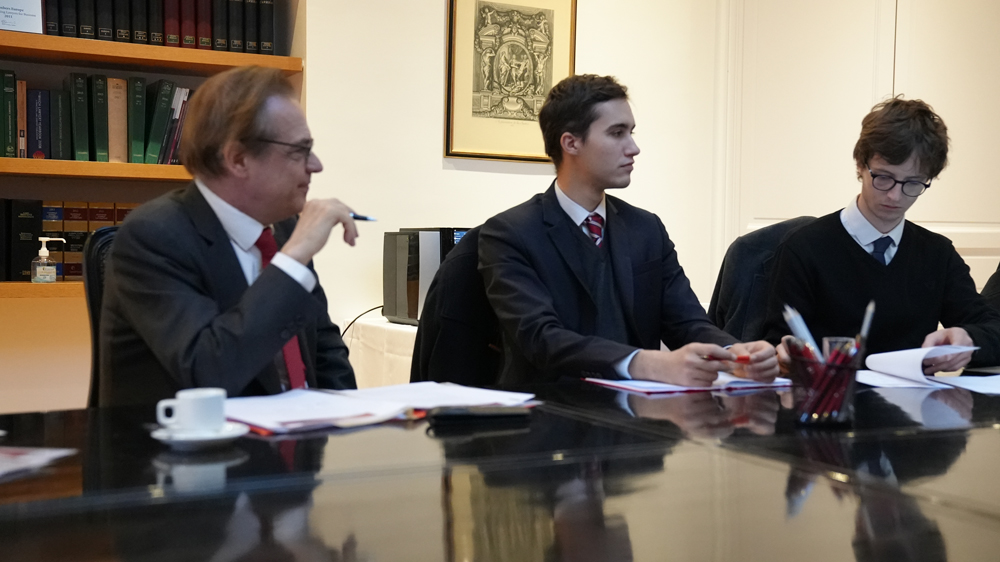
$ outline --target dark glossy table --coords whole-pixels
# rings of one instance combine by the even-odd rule
[[[1000,557],[1000,489],[991,481],[1000,456],[1000,400],[961,391],[934,395],[920,391],[861,391],[856,400],[856,422],[852,430],[804,430],[794,424],[787,398],[770,391],[723,397],[704,393],[652,398],[629,396],[576,381],[528,389],[545,400],[527,425],[436,435],[420,422],[278,439],[244,438],[225,450],[197,455],[175,455],[148,436],[153,408],[95,410],[0,416],[0,428],[10,432],[0,444],[78,448],[79,453],[31,476],[0,483],[0,560],[426,560],[430,561],[557,560],[994,560]]]

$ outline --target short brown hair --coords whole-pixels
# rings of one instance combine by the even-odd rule
[[[598,103],[618,99],[627,99],[627,88],[617,82],[614,77],[589,74],[571,76],[563,80],[551,89],[539,114],[539,123],[543,136],[545,151],[558,169],[562,159],[561,136],[566,132],[585,140],[590,126],[597,118],[595,107]]]
[[[872,157],[877,154],[893,165],[903,164],[914,153],[918,159],[920,172],[930,180],[936,178],[947,164],[947,157],[949,141],[946,125],[927,103],[920,100],[905,100],[898,96],[875,105],[862,122],[862,131],[854,149],[853,157],[858,165],[868,165]]]
[[[203,83],[189,101],[180,144],[180,161],[193,176],[218,177],[223,173],[221,151],[231,141],[242,143],[253,154],[258,154],[264,150],[266,145],[255,140],[269,137],[270,133],[264,112],[265,105],[270,98],[277,96],[295,99],[295,89],[279,69],[249,66],[231,69],[211,77]]]

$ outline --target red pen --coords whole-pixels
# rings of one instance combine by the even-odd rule
[[[734,362],[740,364],[750,364],[751,360],[749,355],[738,355],[735,360],[725,359],[713,356],[703,356],[703,359],[714,361],[727,361]]]

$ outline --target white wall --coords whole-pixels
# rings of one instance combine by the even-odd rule
[[[554,175],[551,165],[444,159],[443,152],[447,1],[443,0],[324,0],[309,3],[307,21],[307,114],[325,171],[313,177],[313,197],[339,197],[359,212],[377,216],[380,222],[360,225],[362,236],[354,249],[336,240],[317,257],[317,267],[330,299],[331,318],[340,322],[381,303],[382,233],[412,226],[473,226],[545,189]],[[598,2],[581,0],[578,5],[576,71],[616,75],[630,90],[637,123],[637,141],[641,149],[631,187],[616,195],[659,214],[668,228],[701,299],[708,301],[715,280],[710,228],[712,208],[716,3],[704,0]]]

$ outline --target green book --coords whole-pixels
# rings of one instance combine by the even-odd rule
[[[146,79],[141,77],[129,77],[128,82],[128,139],[129,163],[145,163],[145,136],[146,114]]]
[[[51,90],[50,95],[50,129],[51,159],[68,160],[73,159],[71,129],[71,116],[69,94],[66,90]]]
[[[2,70],[2,77],[2,92],[0,92],[0,99],[2,123],[0,123],[0,156],[13,158],[17,156],[17,110],[16,77],[14,71]]]
[[[147,140],[145,158],[145,164],[157,164],[162,147],[164,136],[171,117],[171,106],[173,98],[175,83],[162,79],[149,85],[147,89]]]
[[[89,114],[87,75],[80,73],[73,73],[65,80],[65,86],[70,99],[71,134],[74,159],[80,161],[90,161],[89,136]]]
[[[89,130],[90,152],[90,161],[109,162],[108,102],[107,79],[106,75],[93,75],[88,78],[90,101],[90,125]]]

